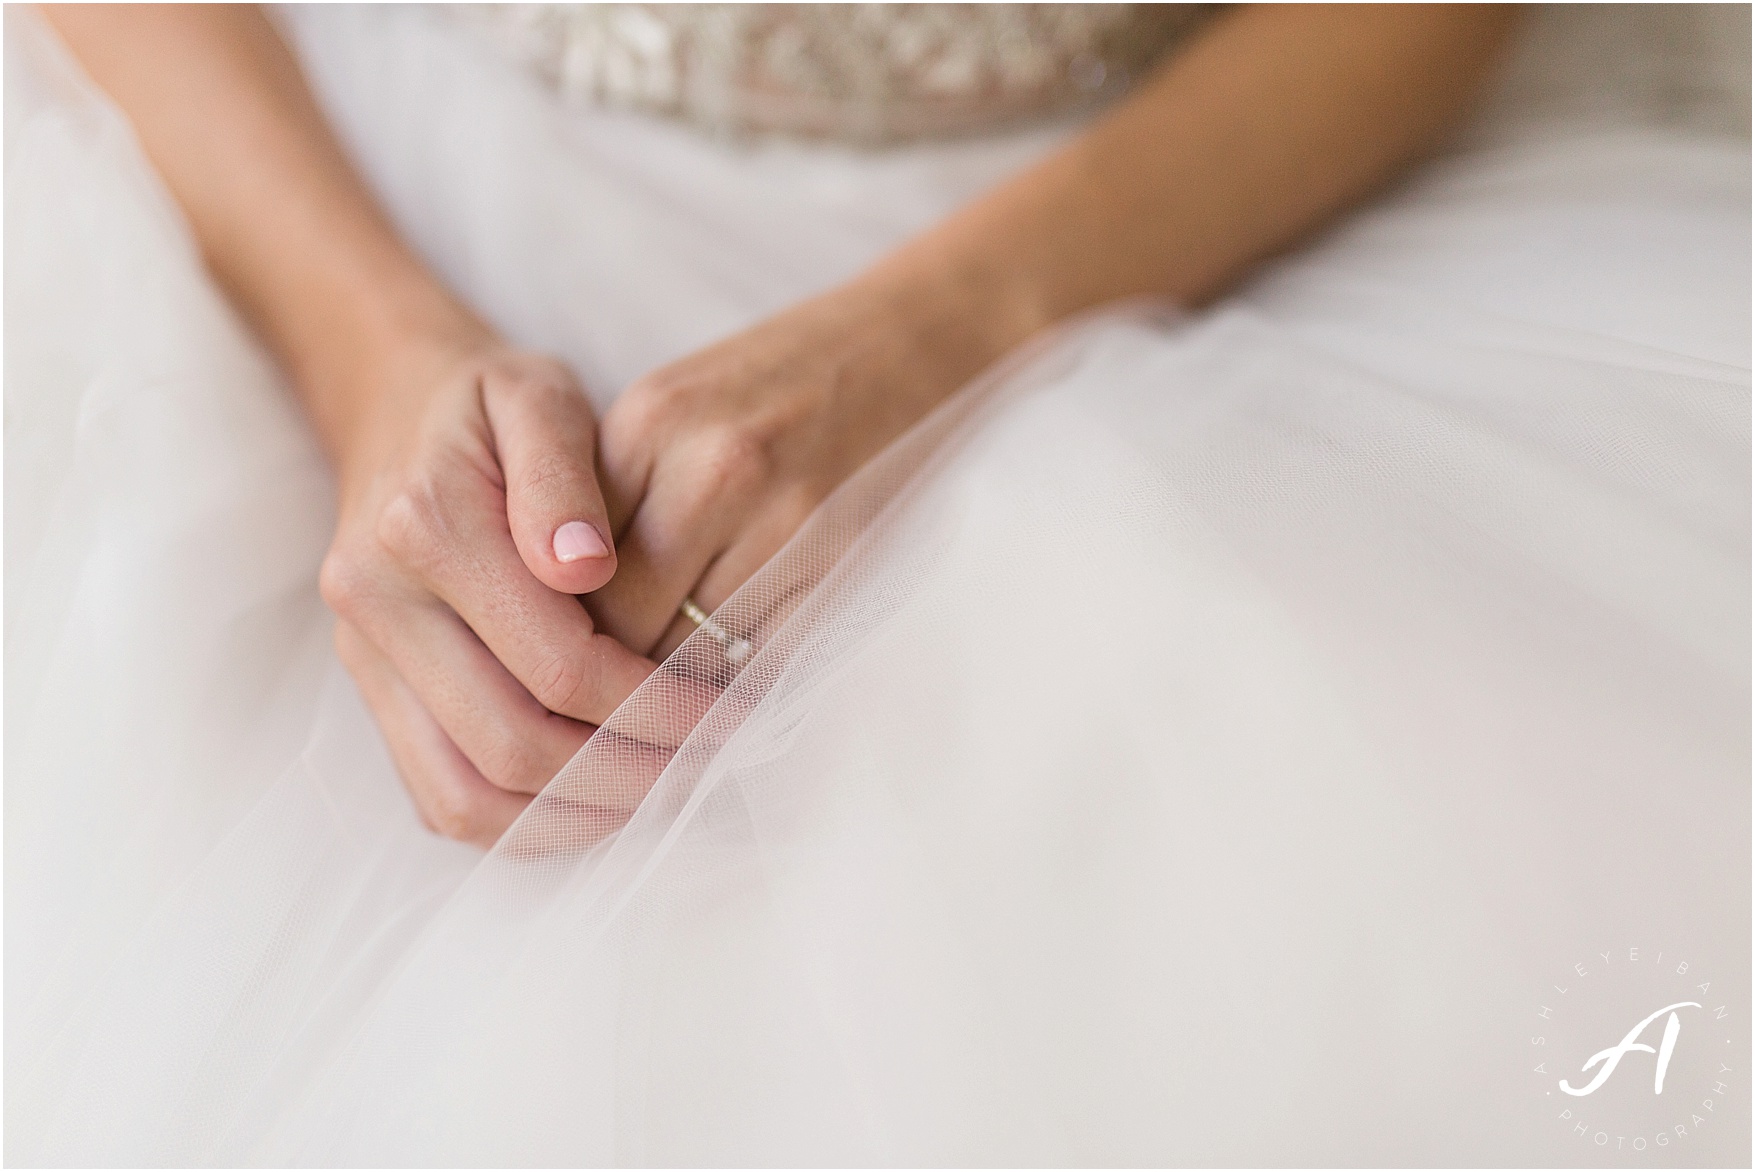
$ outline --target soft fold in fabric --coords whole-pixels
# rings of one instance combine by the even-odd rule
[[[1660,131],[1543,132],[1440,160],[1207,311],[1124,305],[1069,324],[984,376],[864,470],[718,616],[758,647],[742,666],[697,635],[613,718],[488,855],[422,830],[359,696],[335,660],[315,580],[335,507],[324,462],[288,388],[223,299],[119,115],[89,88],[36,17],[8,10],[6,48],[6,1151],[11,1164],[1517,1164],[1597,1161],[1530,1080],[1531,1017],[1557,974],[1608,945],[1687,953],[1746,1022],[1749,972],[1749,158],[1747,142]],[[636,117],[564,109],[443,17],[405,10],[293,12],[285,20],[320,96],[397,222],[440,272],[514,339],[567,358],[601,406],[641,372],[824,288],[1047,149],[1071,128],[877,154],[775,144],[730,149]],[[1722,1050],[1743,1088],[1665,1160],[1733,1164],[1749,1155],[1747,1025]],[[1679,1086],[1708,1056],[1678,1049]]]

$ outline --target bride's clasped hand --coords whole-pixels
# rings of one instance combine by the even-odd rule
[[[187,211],[211,267],[287,368],[339,473],[340,524],[321,584],[339,618],[335,638],[426,821],[447,835],[488,846],[692,625],[678,610],[686,598],[710,611],[761,567],[837,484],[962,384],[1042,328],[1092,306],[1139,294],[1196,303],[1391,176],[1455,122],[1503,40],[1510,18],[1492,7],[1244,8],[1209,23],[1172,62],[1065,146],[831,289],[632,383],[597,425],[572,375],[555,362],[511,351],[406,245],[347,161],[274,29],[253,9],[54,10],[51,19],[135,120],[142,142]]]
[[[347,398],[357,407],[332,437],[340,489],[337,533],[319,578],[324,597],[337,614],[336,649],[371,707],[425,820],[446,835],[488,846],[650,670],[653,663],[600,632],[574,598],[602,586],[616,570],[610,523],[594,468],[596,430],[589,402],[561,363],[503,348],[480,330],[458,329],[448,345],[410,343],[384,362],[364,364],[373,381]]]
[[[1749,294],[1748,5],[1477,5],[66,5],[6,8],[6,1154],[19,1166],[1571,1166],[1640,1136],[1660,1162],[1747,1165],[1748,878]],[[1586,1100],[1559,1083],[1657,1006],[1689,1001],[1660,1096],[1627,1069]]]
[[[637,380],[615,401],[600,428],[603,485],[617,539],[619,565],[614,577],[585,600],[602,629],[632,647],[660,657],[675,648],[694,627],[678,610],[686,597],[710,611],[767,562],[837,485],[1027,331],[931,270],[910,270],[904,262],[803,303],[753,328]]]
[[[339,529],[320,578],[324,597],[338,615],[336,647],[373,710],[426,821],[449,837],[490,845],[602,722],[695,626],[679,612],[685,597],[711,610],[761,567],[841,481],[992,357],[998,330],[979,331],[928,292],[909,297],[880,278],[826,294],[633,383],[598,425],[577,380],[556,360],[509,350],[481,325],[461,318],[443,334],[429,330],[357,365],[371,376],[347,392],[348,412],[330,430],[340,486]]]

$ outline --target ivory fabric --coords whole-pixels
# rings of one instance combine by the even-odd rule
[[[1749,936],[1749,156],[1747,138],[1641,125],[1525,128],[1440,160],[1206,312],[1126,305],[1072,324],[983,377],[854,479],[718,617],[759,644],[739,673],[697,636],[586,747],[493,853],[439,841],[420,827],[358,695],[334,659],[315,579],[335,507],[325,465],[289,391],[202,269],[185,227],[121,121],[27,10],[6,12],[6,1157],[11,1164],[1509,1164],[1594,1162],[1527,1080],[1530,1015],[1553,974],[1602,945],[1657,941],[1711,958],[1717,990],[1747,1021]],[[776,142],[736,149],[636,115],[570,109],[451,20],[418,9],[324,9],[283,14],[320,97],[399,225],[441,273],[514,339],[568,359],[601,406],[636,375],[839,280],[1060,141],[1066,126],[874,153]],[[1677,1149],[1685,1163],[1747,1159],[1747,1094]],[[580,803],[609,798],[633,808],[626,826],[600,842]],[[1723,1061],[1749,1070],[1746,1028]]]

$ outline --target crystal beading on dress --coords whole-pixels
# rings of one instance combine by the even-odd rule
[[[571,98],[677,117],[724,135],[775,133],[872,145],[976,132],[1087,107],[1122,93],[1213,6],[1193,4],[820,4],[784,5],[692,4],[522,4],[471,6],[467,14],[513,55]]]

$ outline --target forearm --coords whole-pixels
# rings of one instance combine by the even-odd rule
[[[93,77],[129,116],[146,152],[185,211],[210,268],[291,374],[330,452],[340,458],[358,432],[368,388],[397,385],[387,371],[425,341],[441,347],[488,332],[405,248],[346,160],[320,114],[289,51],[261,12],[249,6],[47,6],[43,12]]]
[[[961,305],[967,342],[989,360],[1040,328],[1090,306],[1132,295],[1157,293],[1189,305],[1211,298],[1266,255],[1289,244],[1362,197],[1434,143],[1465,109],[1511,23],[1511,13],[1490,6],[1290,6],[1244,7],[1224,14],[1137,93],[1065,149],[901,249],[864,278],[918,305]]]

